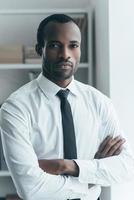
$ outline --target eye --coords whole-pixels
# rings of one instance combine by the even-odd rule
[[[50,43],[46,46],[52,49],[56,48],[60,48],[60,45],[57,43]]]
[[[71,43],[70,48],[78,48],[79,46],[79,44],[78,44],[74,43],[76,44],[72,44]]]

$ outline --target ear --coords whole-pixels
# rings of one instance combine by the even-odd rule
[[[35,50],[38,55],[41,56],[42,56],[42,47],[38,44],[35,45]]]

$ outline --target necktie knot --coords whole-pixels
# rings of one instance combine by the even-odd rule
[[[67,89],[65,90],[59,90],[59,93],[58,91],[57,96],[61,99],[66,98],[67,99],[69,92],[69,90]]]

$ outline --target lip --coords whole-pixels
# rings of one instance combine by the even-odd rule
[[[57,64],[56,67],[56,68],[63,69],[68,69],[73,66],[72,65],[72,64],[68,62],[64,63],[66,62],[61,62]]]

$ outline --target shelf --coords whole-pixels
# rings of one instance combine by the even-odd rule
[[[33,14],[35,15],[44,14],[42,15],[46,14],[46,15],[54,13],[66,13],[79,14],[84,13],[88,11],[88,8],[84,8],[82,9],[78,8],[72,9],[68,8],[70,9],[66,9],[58,8],[60,9],[55,8],[57,9],[1,9],[0,11],[0,15],[24,15],[29,14],[27,15]]]
[[[17,63],[19,64],[0,64],[0,69],[4,70],[9,69],[41,69],[41,64],[21,64]]]
[[[0,69],[4,70],[9,69],[41,69],[41,64],[0,64]],[[89,67],[89,63],[80,63],[79,66],[79,68],[88,68]]]
[[[0,171],[0,177],[10,177],[11,176],[9,172],[10,171]]]

